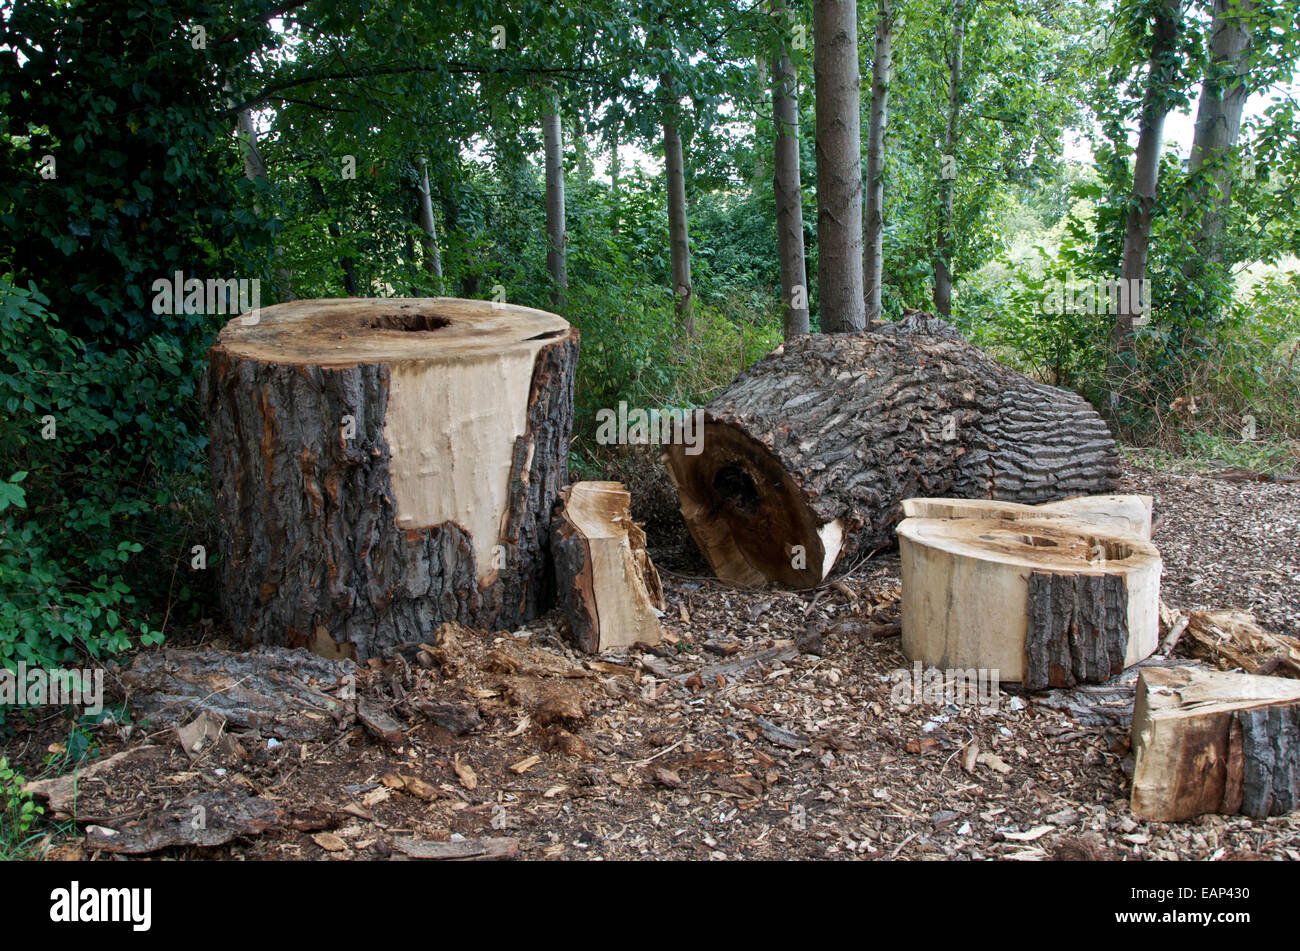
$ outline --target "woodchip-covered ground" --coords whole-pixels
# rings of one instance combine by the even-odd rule
[[[83,837],[87,823],[129,831],[196,795],[255,796],[308,821],[289,822],[212,847],[174,846],[156,854],[189,857],[369,859],[399,855],[398,842],[516,838],[520,857],[531,859],[775,859],[787,858],[1020,859],[1300,859],[1300,814],[1264,820],[1216,816],[1171,825],[1136,821],[1127,810],[1128,722],[1133,680],[1073,696],[1001,694],[996,705],[898,702],[895,679],[909,667],[898,646],[898,555],[881,554],[816,592],[743,590],[668,569],[663,557],[667,640],[657,651],[632,650],[593,661],[566,648],[553,614],[518,632],[451,636],[432,654],[369,672],[360,691],[396,719],[402,732],[389,743],[352,721],[320,741],[276,741],[252,734],[216,743],[192,760],[169,730],[105,725],[93,735],[102,756],[149,741],[153,754],[83,785],[79,824],[48,842],[50,857],[81,858],[93,851]],[[1166,562],[1162,598],[1174,608],[1245,607],[1273,632],[1300,635],[1300,487],[1130,470],[1121,490],[1152,494],[1160,524],[1155,540]],[[21,729],[4,751],[31,775],[66,742],[68,724],[53,716]],[[432,703],[476,714],[480,725],[423,716]]]

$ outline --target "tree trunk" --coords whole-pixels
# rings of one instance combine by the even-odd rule
[[[862,193],[858,53],[855,1],[851,0],[814,0],[814,52],[818,226],[818,281],[821,330],[828,333],[860,331],[865,327],[862,263]]]
[[[931,496],[1004,499],[1029,503],[1111,491],[1119,476],[1118,454],[1106,425],[1084,399],[1002,367],[942,322],[915,315],[862,334],[797,336],[741,374],[707,409],[701,453],[687,456],[682,439],[667,447],[664,460],[678,488],[683,517],[718,577],[747,585],[770,581],[801,588],[818,584],[836,564],[847,565],[874,549],[892,545],[904,498]]]
[[[1202,670],[1188,667],[1151,667],[1140,672],[1130,739],[1134,757],[1131,810],[1138,819],[1161,822],[1186,820],[1205,813],[1239,814],[1257,818],[1283,815],[1300,807],[1300,682],[1283,678]]]
[[[694,334],[694,320],[692,312],[693,296],[686,200],[683,150],[677,124],[678,104],[672,90],[671,78],[665,73],[661,78],[661,88],[666,98],[663,123],[670,248],[671,276],[678,317],[688,335]]]
[[[565,480],[578,335],[563,319],[527,307],[440,299],[303,301],[262,310],[258,321],[231,320],[211,348],[205,390],[221,554],[221,602],[230,627],[245,645],[351,644],[359,661],[429,638],[445,620],[486,628],[512,627],[548,608],[552,598],[549,541],[551,509]]]
[[[1188,172],[1190,186],[1189,207],[1200,211],[1200,222],[1192,242],[1194,256],[1182,266],[1183,282],[1194,280],[1203,263],[1220,261],[1221,240],[1227,211],[1231,201],[1232,171],[1229,163],[1237,142],[1245,103],[1250,91],[1247,79],[1251,34],[1243,22],[1256,8],[1255,0],[1215,0],[1210,42],[1211,58],[1201,89]]]
[[[1117,313],[1113,329],[1111,372],[1112,382],[1112,402],[1116,402],[1124,388],[1121,377],[1123,372],[1121,355],[1132,351],[1134,319],[1149,302],[1134,299],[1133,287],[1141,288],[1145,273],[1157,190],[1164,122],[1176,92],[1173,81],[1177,71],[1177,43],[1182,19],[1181,0],[1167,0],[1154,20],[1148,76],[1139,124],[1139,138],[1135,158],[1132,203],[1127,217],[1120,278],[1129,291],[1120,300],[1127,299],[1128,305]]]
[[[783,41],[780,51],[773,57],[774,179],[779,260],[784,311],[783,332],[786,339],[809,332],[808,291],[805,274],[804,227],[802,205],[797,77]],[[784,3],[774,10],[784,19]]]
[[[868,134],[865,211],[864,276],[866,314],[868,329],[882,317],[883,254],[883,183],[885,138],[888,122],[888,97],[892,73],[892,40],[894,13],[888,0],[879,0],[875,38]]]
[[[630,495],[619,482],[579,482],[561,490],[562,504],[553,518],[552,550],[556,568],[557,597],[575,643],[584,651],[596,653],[611,647],[627,647],[639,642],[653,645],[660,641],[662,634],[658,618],[664,607],[659,576],[645,550],[645,535],[630,516]]]
[[[753,181],[756,188],[764,186],[768,181],[770,173],[767,163],[766,149],[762,148],[758,133],[759,125],[758,117],[769,88],[768,65],[765,58],[765,52],[761,47],[755,58],[756,79],[755,134],[754,166]]]
[[[241,146],[246,177],[251,181],[263,180],[267,179],[267,167],[257,142],[256,130],[253,124],[251,109],[243,109],[238,112],[237,123],[237,133]],[[287,268],[282,266],[277,269],[277,295],[281,301],[291,301],[296,299],[293,287],[293,273]],[[282,249],[277,245],[273,253],[278,259],[282,254]],[[260,205],[254,205],[254,212],[260,215],[262,211]]]
[[[902,574],[902,649],[909,660],[942,669],[998,669],[1000,679],[1032,690],[1101,682],[1151,655],[1159,644],[1159,584],[1161,561],[1154,547],[1138,535],[1102,527],[1096,522],[1057,513],[1045,518],[1017,516],[1012,518],[906,518],[898,527]]]
[[[442,292],[443,274],[440,248],[438,242],[432,205],[431,191],[426,159],[422,157],[418,161],[420,172],[419,213],[419,225],[423,233],[424,265],[434,283],[434,288],[437,293]]]
[[[952,267],[953,240],[952,231],[954,212],[954,184],[956,168],[957,126],[961,103],[961,91],[967,0],[955,0],[952,23],[952,47],[949,58],[948,105],[943,153],[940,170],[940,218],[935,240],[935,276],[934,299],[936,313],[942,317],[950,316],[953,280]]]
[[[565,185],[563,159],[563,137],[557,97],[551,93],[542,119],[545,156],[546,200],[546,224],[548,237],[547,266],[554,285],[553,300],[556,309],[565,307],[568,283],[567,270],[567,238],[565,204]]]

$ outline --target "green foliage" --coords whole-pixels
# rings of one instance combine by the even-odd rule
[[[0,861],[24,857],[33,838],[28,834],[44,811],[23,788],[26,779],[13,768],[5,757],[0,757]]]

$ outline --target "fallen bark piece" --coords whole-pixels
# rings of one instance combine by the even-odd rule
[[[520,842],[514,838],[497,837],[471,839],[442,842],[412,838],[394,839],[393,848],[404,855],[418,859],[445,860],[505,860],[517,858]]]
[[[92,826],[87,829],[86,846],[93,850],[117,854],[138,855],[178,846],[211,847],[225,844],[238,837],[258,835],[268,831],[289,828],[303,830],[333,826],[337,821],[329,814],[312,815],[309,822],[297,821],[294,814],[269,800],[234,790],[194,794],[178,801],[167,808],[114,827]]]
[[[1247,673],[1300,679],[1300,640],[1286,635],[1273,634],[1260,627],[1249,612],[1237,610],[1191,611],[1184,635],[1190,643],[1189,654],[1207,660],[1223,669],[1239,668]]]
[[[225,721],[227,732],[252,730],[282,739],[319,739],[335,734],[337,723],[352,716],[358,667],[349,660],[326,660],[300,650],[272,648],[239,653],[210,650],[165,649],[141,653],[120,676],[133,710],[154,724],[179,726],[205,711]]]
[[[1034,689],[1103,681],[1153,653],[1157,646],[1160,557],[1151,544],[1133,535],[1110,535],[1090,523],[1066,517],[1036,520],[907,518],[898,528],[902,569],[902,648],[908,659],[942,669],[997,669],[1000,679]]]
[[[370,701],[363,699],[358,699],[356,707],[357,717],[368,732],[389,745],[396,746],[400,745],[404,739],[403,727],[393,717]]]
[[[305,300],[282,304],[230,320],[211,349],[204,387],[220,544],[220,594],[225,616],[243,644],[294,645],[366,659],[430,639],[440,624],[450,620],[487,628],[518,626],[549,607],[549,518],[560,487],[565,482],[579,332],[558,316],[529,308],[483,301],[434,298]]]
[[[1135,758],[1130,809],[1136,817],[1153,821],[1176,821],[1207,813],[1240,814],[1257,818],[1287,814],[1300,806],[1300,683],[1289,679],[1177,667],[1144,669],[1140,675],[1134,710],[1131,743]]]
[[[1019,520],[1032,519],[1073,518],[1093,524],[1112,533],[1134,534],[1146,540],[1151,539],[1153,497],[1140,495],[1098,495],[1094,496],[1078,496],[1059,501],[1033,505],[994,499],[914,498],[903,500],[902,507],[905,517],[952,519],[969,518]]]
[[[430,701],[413,694],[409,694],[404,700],[408,707],[426,718],[432,723],[445,729],[458,736],[469,734],[481,728],[483,721],[477,707],[469,703],[439,702]]]
[[[1086,401],[1072,393],[1038,383],[1004,367],[937,321],[914,320],[862,333],[804,335],[788,341],[741,374],[706,410],[698,454],[687,454],[686,439],[676,439],[664,451],[664,461],[678,489],[682,514],[692,535],[718,577],[745,585],[770,581],[802,589],[818,585],[837,564],[846,565],[878,548],[891,546],[904,498],[946,496],[1042,503],[1072,495],[1110,492],[1119,480],[1118,451],[1104,422]]]
[[[552,549],[555,565],[557,596],[576,646],[591,653],[638,643],[657,644],[663,636],[658,619],[664,606],[660,579],[645,549],[645,535],[630,516],[630,495],[619,482],[578,482],[561,490],[562,504],[553,519]]]
[[[122,751],[65,774],[48,779],[31,781],[24,785],[23,790],[44,802],[51,817],[59,818],[78,815],[77,803],[79,798],[85,798],[89,790],[94,789],[118,773],[129,775],[136,766],[147,771],[151,765],[166,760],[169,751],[159,746],[140,746]]]

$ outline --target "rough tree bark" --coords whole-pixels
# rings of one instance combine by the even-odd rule
[[[707,409],[701,453],[687,456],[679,439],[663,456],[678,489],[683,517],[718,577],[748,585],[770,581],[801,588],[819,583],[836,563],[848,564],[873,549],[892,545],[903,498],[927,496],[1006,499],[1029,503],[1110,491],[1119,477],[1118,455],[1106,424],[1080,396],[1035,382],[998,364],[941,321],[916,315],[869,332],[847,335],[809,335],[790,340],[740,375]]]
[[[953,279],[952,268],[952,229],[954,210],[954,181],[957,141],[957,123],[960,112],[964,43],[968,0],[955,0],[952,22],[952,47],[949,54],[948,107],[940,179],[940,217],[935,239],[934,269],[935,273],[934,302],[937,314],[943,317],[950,316]]]
[[[429,638],[445,620],[486,628],[517,625],[547,607],[553,596],[548,552],[551,510],[566,475],[578,333],[555,315],[520,307],[437,298],[421,300],[353,300],[304,301],[263,309],[259,321],[231,320],[210,351],[205,388],[221,552],[221,600],[227,619],[242,643],[293,646],[351,645],[359,660]]]
[[[545,158],[547,250],[548,271],[554,284],[553,301],[556,309],[565,307],[568,284],[567,269],[567,235],[565,205],[565,185],[563,159],[563,136],[557,95],[550,93],[542,118]]]
[[[1166,0],[1154,19],[1147,81],[1139,123],[1139,139],[1135,155],[1134,176],[1131,206],[1127,217],[1120,276],[1129,288],[1140,287],[1145,274],[1157,191],[1164,122],[1176,94],[1177,54],[1178,35],[1181,28],[1183,0]],[[1148,302],[1134,299],[1132,292],[1121,296],[1121,301],[1127,299],[1128,306],[1117,313],[1113,329],[1111,370],[1113,402],[1124,388],[1120,379],[1123,371],[1121,355],[1132,351],[1134,320]]]
[[[814,0],[814,57],[818,226],[818,286],[821,329],[828,333],[860,331],[865,327],[862,263],[862,191],[858,55],[856,0]]]
[[[797,77],[783,40],[780,49],[773,55],[774,175],[773,182],[776,207],[779,260],[784,310],[783,331],[785,339],[810,332],[806,279],[803,214],[802,207]],[[773,11],[785,20],[785,6],[781,2]]]
[[[425,268],[434,281],[435,290],[441,292],[442,288],[443,274],[441,252],[438,242],[433,211],[430,183],[426,159],[422,157],[417,161],[420,171],[420,183],[418,217],[418,223],[423,233],[424,263]]]
[[[1213,812],[1260,817],[1283,815],[1300,807],[1300,683],[1290,679],[1187,668],[1150,668],[1140,673],[1133,717],[1131,744],[1135,759],[1130,809],[1136,817],[1150,821],[1178,821]]]
[[[661,94],[665,97],[663,123],[672,285],[677,315],[688,335],[694,334],[694,320],[692,312],[693,296],[685,185],[684,158],[678,127],[678,104],[673,91],[671,77],[665,73],[661,78]]]
[[[894,11],[889,0],[879,0],[876,27],[868,133],[865,210],[864,277],[866,316],[868,329],[881,319],[883,272],[883,180],[885,139],[888,123],[888,97],[892,73],[892,37],[894,25]]]

